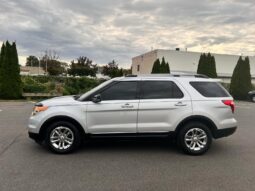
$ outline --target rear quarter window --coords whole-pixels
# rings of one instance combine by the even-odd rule
[[[194,88],[202,95],[205,97],[230,97],[230,95],[227,91],[222,85],[217,82],[190,82],[190,85]]]

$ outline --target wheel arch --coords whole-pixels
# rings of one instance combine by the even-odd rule
[[[183,126],[191,122],[199,122],[205,124],[211,131],[213,137],[215,138],[215,132],[217,131],[217,127],[213,121],[207,117],[206,116],[198,115],[192,115],[194,116],[190,116],[182,120],[177,126],[175,131],[175,135],[179,135],[178,134]]]
[[[83,138],[86,134],[84,129],[80,123],[78,121],[71,117],[63,115],[58,115],[60,116],[55,116],[48,119],[43,123],[40,129],[39,134],[42,140],[46,139],[45,138],[47,127],[51,124],[58,121],[64,121],[72,123],[72,124],[76,126],[78,130],[81,134]]]

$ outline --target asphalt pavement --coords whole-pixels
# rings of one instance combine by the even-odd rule
[[[205,155],[199,156],[189,156],[182,153],[172,144],[165,140],[160,141],[156,140],[147,141],[125,141],[121,142],[113,141],[94,141],[89,143],[73,154],[65,155],[61,155],[53,154],[44,148],[38,145],[28,137],[26,128],[27,122],[32,110],[33,104],[29,102],[0,102],[0,191],[44,191],[53,190],[74,191],[78,190],[89,191],[95,191],[99,190],[106,191],[124,191],[128,190],[141,191],[187,190],[202,191],[213,190],[250,191],[255,190],[255,104],[247,102],[237,102],[236,115],[238,122],[238,131],[232,136],[214,141],[210,149]]]

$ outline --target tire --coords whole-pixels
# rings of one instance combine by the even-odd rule
[[[251,101],[254,102],[255,102],[255,95],[251,96]]]
[[[80,133],[78,130],[72,123],[64,121],[59,121],[50,125],[47,130],[46,135],[45,142],[47,146],[52,152],[60,154],[65,154],[73,152],[74,150],[78,148],[81,142],[81,138]]]
[[[212,142],[212,135],[210,130],[205,124],[198,122],[191,122],[183,126],[183,127],[180,131],[177,138],[178,144],[185,153],[191,155],[201,155],[207,152]]]

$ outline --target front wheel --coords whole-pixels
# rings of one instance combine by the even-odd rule
[[[200,155],[205,153],[210,147],[212,140],[212,136],[209,128],[205,125],[201,123],[197,122],[191,122],[184,126],[180,131],[178,137],[178,141],[179,145],[185,153],[192,155]]]
[[[46,140],[46,144],[49,148],[52,151],[56,153],[62,154],[69,153],[73,151],[79,146],[81,141],[79,132],[75,126],[71,123],[63,121],[58,121],[60,122],[56,122],[49,126],[48,130],[47,128]]]

